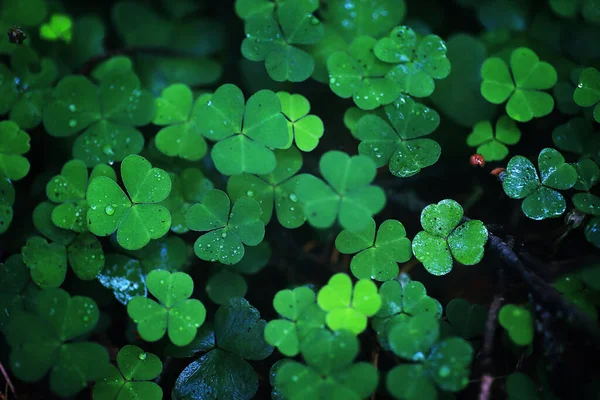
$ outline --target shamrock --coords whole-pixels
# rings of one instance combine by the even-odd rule
[[[95,384],[93,390],[93,400],[124,400],[132,397],[142,398],[150,400],[161,400],[163,393],[161,388],[155,383],[150,381],[158,377],[162,370],[162,363],[158,357],[154,354],[145,352],[139,347],[132,345],[126,345],[121,349],[117,355],[117,362],[118,368],[111,364],[110,365],[104,377]]]
[[[98,276],[98,280],[103,286],[112,291],[117,301],[125,305],[133,298],[137,296],[147,296],[144,272],[140,261],[121,254],[112,253],[106,255],[104,268]]]
[[[241,49],[243,56],[252,61],[265,61],[266,70],[272,79],[279,82],[287,81],[300,82],[309,78],[314,70],[314,61],[310,54],[301,49],[298,45],[310,45],[318,42],[324,36],[324,29],[318,18],[312,14],[319,8],[319,2],[314,0],[298,0],[294,1],[279,1],[275,13],[255,13],[245,19],[245,29],[246,37],[243,41]]]
[[[31,310],[13,315],[4,331],[6,340],[11,347],[10,361],[12,372],[20,379],[27,382],[34,382],[40,380],[50,371],[50,390],[62,397],[72,397],[87,387],[88,383],[99,379],[109,362],[108,354],[104,347],[98,344],[84,341],[72,343],[72,340],[88,333],[97,325],[99,313],[96,303],[91,298],[79,296],[70,297],[66,291],[56,288],[42,290],[35,298]]]
[[[165,206],[170,212],[172,217],[171,231],[175,233],[182,234],[190,231],[185,222],[185,216],[190,207],[195,204],[202,201],[204,195],[214,188],[213,184],[209,179],[205,177],[201,170],[194,168],[185,168],[178,175],[171,173],[172,189],[169,195],[161,204]]]
[[[377,291],[377,286],[370,280],[365,279],[359,280],[353,288],[352,282],[349,276],[343,273],[338,273],[331,277],[327,285],[322,288],[318,293],[317,302],[320,308],[327,312],[326,321],[327,326],[335,331],[345,329],[356,335],[364,331],[367,326],[367,318],[375,315],[381,306],[381,298]]]
[[[376,163],[377,167],[381,167],[389,163],[389,170],[394,176],[403,177],[409,177],[418,173],[421,169],[435,164],[439,158],[441,149],[437,142],[423,137],[434,131],[438,126],[440,121],[438,113],[406,96],[400,96],[394,103],[384,107],[387,121],[377,115],[369,114],[362,117],[359,121],[353,136],[360,140],[359,153],[369,157]]]
[[[376,58],[373,52],[376,44],[376,39],[366,36],[360,36],[353,40],[347,52],[343,51],[337,51],[331,54],[327,60],[327,67],[329,74],[329,86],[335,94],[343,98],[352,98],[358,107],[365,110],[372,110],[382,105],[392,103],[401,93],[401,87],[386,75],[391,69],[391,65],[382,62]]]
[[[244,298],[233,298],[219,308],[214,316],[214,341],[202,341],[199,345],[199,351],[208,351],[198,359],[187,366],[178,377],[172,395],[174,400],[183,400],[192,396],[197,398],[242,399],[249,399],[253,398],[258,388],[258,378],[251,366],[246,360],[262,360],[271,355],[273,348],[266,343],[263,336],[266,321],[262,320],[257,309],[252,306]]]
[[[522,47],[514,50],[510,58],[510,66],[512,75],[505,61],[497,57],[488,58],[484,63],[481,69],[482,82],[481,87],[481,93],[485,99],[494,104],[502,104],[508,99],[506,106],[506,113],[513,119],[519,122],[527,122],[534,118],[542,117],[549,114],[554,106],[554,100],[550,94],[540,91],[553,88],[557,81],[557,72],[551,64],[540,61],[537,55],[530,49]]]
[[[345,230],[341,231],[335,242],[336,248],[343,254],[349,254],[358,253],[352,259],[350,266],[353,275],[359,279],[372,279],[380,281],[387,281],[397,276],[399,271],[398,264],[408,261],[412,256],[410,240],[406,236],[406,232],[403,224],[395,220],[387,220],[380,225],[376,235],[376,226],[374,220],[366,229],[356,232]]]
[[[169,212],[164,206],[157,204],[167,197],[171,189],[171,181],[167,173],[161,169],[155,168],[143,157],[135,155],[128,155],[121,164],[121,175],[129,197],[125,193],[115,181],[105,176],[99,176],[92,179],[87,190],[87,200],[90,207],[87,215],[89,231],[98,236],[107,236],[117,231],[117,242],[126,250],[135,250],[140,249],[147,245],[151,239],[157,239],[163,236],[168,232],[171,222],[171,217]]]
[[[27,295],[27,287],[30,282],[30,273],[27,267],[23,262],[20,254],[15,254],[10,256],[2,263],[0,263],[0,280],[3,284],[0,288],[0,309],[4,310],[0,315],[0,332],[3,332],[5,326],[13,315],[15,315],[24,310],[24,302]]]
[[[338,151],[329,151],[322,156],[319,164],[320,170],[327,183],[315,176],[306,174],[299,177],[296,188],[296,194],[304,209],[304,214],[311,225],[318,228],[326,228],[332,226],[337,218],[343,228],[355,231],[363,229],[369,225],[373,215],[382,210],[385,204],[385,196],[383,190],[376,186],[370,185],[376,174],[376,165],[371,159],[365,156],[349,156],[345,153]]]
[[[150,298],[137,296],[131,299],[127,304],[127,311],[129,315],[136,324],[140,335],[146,341],[153,342],[162,338],[167,330],[170,341],[177,346],[184,346],[190,343],[196,335],[197,330],[205,320],[206,312],[204,305],[198,300],[189,298],[193,292],[194,282],[190,276],[182,272],[171,273],[165,270],[152,270],[146,278],[146,284],[150,293],[154,295],[160,302],[160,304]]]
[[[299,149],[305,152],[310,152],[318,145],[319,141],[323,134],[324,128],[322,120],[317,116],[310,114],[310,104],[304,96],[297,94],[290,94],[286,92],[276,92],[279,98],[282,106],[282,112],[287,119],[289,132],[289,139],[287,147],[291,147],[294,141]]]
[[[596,122],[600,122],[600,72],[596,69],[592,67],[585,69],[581,72],[577,86],[573,95],[573,99],[575,103],[582,107],[589,107],[595,105],[593,115]]]
[[[595,133],[591,122],[581,117],[576,117],[571,119],[567,123],[557,126],[552,133],[553,144],[560,150],[574,153],[580,156],[580,158],[592,158],[598,162],[600,159],[600,136]]]
[[[538,220],[557,217],[563,214],[566,208],[566,202],[564,198],[557,190],[567,190],[574,186],[578,177],[574,167],[566,163],[563,157],[556,149],[546,148],[539,153],[538,163],[541,179],[538,175],[534,166],[527,158],[520,156],[512,157],[507,166],[506,174],[503,184],[504,192],[512,199],[525,199],[522,204],[522,209],[525,215],[531,219]]]
[[[6,232],[10,226],[13,216],[13,207],[15,200],[15,191],[12,185],[10,180],[6,178],[0,178],[0,234]]]
[[[532,343],[534,331],[533,322],[533,318],[530,311],[522,307],[511,304],[506,304],[501,309],[498,315],[499,324],[507,331],[510,338],[514,343],[520,346],[524,346]]]
[[[263,240],[265,231],[263,222],[260,218],[262,213],[259,203],[250,197],[241,197],[231,206],[231,202],[228,196],[222,191],[215,189],[207,193],[201,202],[196,204],[189,209],[186,215],[186,225],[193,231],[208,232],[197,239],[194,245],[195,254],[201,259],[213,262],[217,260],[224,264],[232,265],[240,261],[244,255],[244,244],[248,246],[256,246]]]
[[[451,66],[446,54],[448,50],[443,40],[438,35],[428,35],[419,39],[414,30],[406,26],[398,26],[391,31],[390,36],[380,39],[375,46],[374,51],[375,56],[383,62],[397,64],[386,74],[387,78],[397,83],[403,93],[416,97],[426,97],[432,94],[435,88],[434,79],[444,79],[450,74]]]
[[[508,154],[508,149],[505,145],[514,145],[520,140],[521,134],[514,120],[506,116],[502,116],[496,121],[495,134],[490,121],[480,121],[474,126],[472,131],[467,138],[467,144],[471,147],[477,147],[476,153],[481,154],[486,161],[499,161],[504,159]]]
[[[274,207],[278,220],[285,228],[292,229],[301,226],[306,220],[302,207],[295,192],[297,183],[301,177],[295,175],[302,166],[302,155],[294,146],[288,149],[275,151],[276,166],[272,173],[258,176],[249,174],[234,175],[229,178],[227,186],[227,191],[233,202],[244,196],[253,197],[259,204],[263,212],[261,218],[265,225],[271,221]]]
[[[68,15],[56,13],[52,15],[49,22],[40,26],[40,38],[50,41],[56,41],[61,40],[67,43],[70,43],[73,37],[73,23],[71,19]]]
[[[428,353],[427,358],[423,358],[421,363],[407,364],[402,364],[395,367],[387,374],[386,386],[392,395],[401,399],[409,398],[430,399],[436,399],[436,386],[443,391],[458,392],[467,386],[470,372],[469,367],[473,357],[473,350],[470,343],[461,338],[449,338],[428,347],[424,342],[422,348]],[[400,329],[394,331],[400,335],[408,334]],[[427,328],[422,322],[419,329]]]
[[[290,359],[285,359],[270,372],[275,375],[274,388],[286,398],[294,399],[323,398],[365,399],[376,389],[378,381],[378,370],[372,365],[365,362],[353,363],[354,358],[358,355],[359,345],[358,339],[351,333],[347,331],[331,332],[324,330],[316,330],[305,342],[301,349],[306,365]]]
[[[413,240],[412,247],[414,255],[424,266],[427,271],[434,275],[445,275],[452,270],[453,259],[464,265],[474,265],[481,261],[484,254],[484,247],[488,238],[488,230],[480,220],[470,220],[459,226],[463,216],[463,210],[459,203],[450,199],[446,199],[434,204],[429,205],[423,209],[420,220],[424,230],[418,233]]]
[[[426,289],[420,282],[411,280],[404,274],[398,279],[391,280],[386,282],[380,287],[379,292],[382,302],[381,307],[372,320],[372,326],[375,330],[382,348],[389,350],[390,346],[388,339],[390,329],[398,318],[411,317],[424,314],[433,316],[439,319],[442,314],[442,306],[437,300],[427,295]]]
[[[274,154],[270,148],[285,148],[288,142],[288,130],[286,120],[281,111],[281,104],[276,94],[268,90],[261,90],[250,97],[244,106],[244,97],[240,89],[236,85],[226,84],[218,88],[208,102],[198,109],[196,113],[196,120],[200,130],[204,136],[217,142],[211,151],[211,155],[217,170],[225,175],[234,175],[243,173],[268,174],[274,170],[276,163]]]
[[[43,120],[46,131],[52,136],[61,137],[71,136],[83,131],[73,143],[73,157],[85,162],[89,168],[101,163],[111,163],[123,160],[128,154],[137,154],[142,150],[144,143],[143,135],[134,127],[148,124],[153,118],[155,114],[154,100],[149,92],[141,89],[139,79],[134,73],[113,73],[105,75],[98,86],[83,76],[66,76],[58,83],[53,92],[53,101],[48,104],[43,113]]]
[[[402,314],[395,318],[388,330],[388,339],[391,350],[398,356],[404,359],[415,361],[423,360],[427,351],[438,341],[440,326],[439,320],[436,316],[426,313],[410,316]]]
[[[325,313],[321,310],[315,307],[316,299],[315,293],[312,289],[302,286],[292,290],[286,289],[278,292],[273,299],[273,305],[275,309],[284,319],[278,319],[270,321],[265,328],[265,340],[270,344],[277,347],[280,352],[284,355],[290,357],[296,356],[300,352],[301,343],[316,329],[323,328],[325,321]]]
[[[446,314],[448,321],[461,337],[468,339],[483,335],[487,318],[488,312],[487,308],[479,304],[472,304],[461,298],[456,298],[451,300],[446,307]]]
[[[30,167],[29,161],[22,155],[29,151],[30,147],[29,142],[30,138],[28,134],[20,129],[18,125],[11,121],[0,121],[0,178],[6,178],[13,181],[19,180],[23,178],[28,174]]]
[[[156,114],[152,123],[161,126],[166,126],[157,133],[156,140],[156,146],[164,154],[172,157],[177,156],[186,160],[193,161],[199,160],[207,153],[207,145],[199,130],[198,123],[194,116],[199,108],[208,101],[207,96],[202,96],[194,102],[192,90],[185,84],[173,84],[164,89],[161,96],[156,99]]]
[[[20,46],[11,54],[11,62],[12,72],[5,64],[0,64],[0,116],[9,113],[9,119],[14,122],[22,129],[33,129],[42,121],[42,111],[51,98],[51,88],[58,74],[57,67],[54,61],[49,58],[40,58],[30,47]]]

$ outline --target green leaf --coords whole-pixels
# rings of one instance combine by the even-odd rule
[[[67,252],[68,260],[71,267],[78,278],[84,280],[91,280],[97,278],[104,267],[105,263],[105,258],[101,243],[96,237],[89,233],[84,233],[76,237],[72,244],[68,247]]]
[[[600,168],[595,162],[590,159],[583,159],[573,165],[578,175],[578,179],[576,183],[573,188],[577,190],[582,190],[586,191],[591,189],[600,179]]]
[[[500,325],[508,332],[509,336],[514,343],[520,346],[524,346],[528,345],[532,342],[534,333],[533,326],[533,318],[529,310],[522,307],[511,304],[507,304],[502,307],[499,313],[498,317]]]
[[[67,266],[67,252],[65,247],[57,243],[49,243],[44,239],[38,236],[33,236],[27,240],[26,244],[22,249],[23,261],[30,269],[32,280],[39,286],[43,288],[55,288],[60,286],[63,282],[66,276]]]
[[[467,144],[472,147],[477,147],[476,153],[481,154],[486,161],[502,161],[508,154],[508,149],[505,145],[515,145],[520,139],[521,133],[516,124],[511,118],[504,116],[497,119],[495,131],[493,131],[491,123],[487,121],[478,122],[473,128],[473,130],[467,138]]]
[[[26,286],[29,282],[30,273],[19,254],[10,256],[2,263],[0,263],[0,280],[4,283],[0,291],[0,308],[4,310],[0,315],[0,331],[3,331],[5,326],[13,315],[17,314],[24,310],[24,300],[22,295]]]
[[[506,110],[509,117],[519,122],[527,122],[534,118],[542,117],[549,114],[554,106],[554,100],[551,95],[541,91],[553,88],[557,81],[557,72],[551,64],[540,61],[537,55],[532,50],[523,47],[513,50],[510,59],[510,71],[505,61],[496,57],[488,58],[484,63],[481,70],[481,75],[483,79],[481,86],[481,93],[485,99],[494,104],[503,104],[507,99]]]
[[[437,318],[429,314],[421,314],[413,317],[404,316],[394,320],[389,332],[389,341],[392,351],[398,356],[408,360],[416,361],[425,359],[425,355],[433,345],[437,342],[439,335],[439,322]]]
[[[189,275],[181,272],[172,273],[162,270],[153,270],[147,276],[146,283],[150,292],[160,301],[161,305],[144,297],[134,297],[127,305],[128,314],[138,326],[138,332],[144,340],[152,342],[161,339],[167,329],[170,341],[177,346],[185,346],[193,340],[199,328],[205,320],[206,312],[204,305],[198,300],[189,298],[193,291],[193,281]]]
[[[307,99],[303,96],[299,94],[290,94],[286,92],[276,92],[282,104],[282,112],[288,120],[288,125],[290,136],[287,146],[291,146],[294,141],[299,149],[305,152],[309,152],[315,149],[324,133],[324,126],[322,120],[317,116],[310,114],[310,105]]]
[[[171,217],[169,212],[164,206],[157,204],[162,201],[168,196],[171,189],[171,180],[167,173],[161,169],[155,168],[143,157],[135,155],[129,155],[121,165],[121,175],[125,186],[129,194],[129,198],[116,182],[106,177],[97,177],[92,180],[87,190],[87,199],[90,206],[88,213],[88,226],[91,232],[98,236],[107,236],[117,231],[117,240],[122,247],[128,250],[138,250],[147,245],[151,239],[159,239],[167,233],[171,224]]]
[[[156,355],[144,352],[141,348],[131,345],[127,345],[120,350],[117,356],[117,362],[120,370],[126,380],[133,380],[137,381],[148,380],[152,380],[159,376],[162,370],[162,363]]]
[[[245,279],[239,274],[226,268],[220,268],[208,278],[205,289],[208,296],[213,302],[220,305],[226,303],[229,299],[237,297],[243,297],[247,294],[248,286]]]
[[[73,35],[72,27],[73,23],[70,17],[64,14],[53,14],[51,17],[49,22],[40,26],[40,38],[50,41],[56,41],[61,40],[67,43],[71,42]]]
[[[586,226],[584,232],[586,239],[592,244],[598,248],[600,248],[600,217],[595,217],[590,220]]]
[[[435,386],[431,382],[425,375],[424,367],[419,364],[404,364],[394,367],[388,374],[386,380],[386,386],[389,392],[395,397],[399,399],[414,400],[433,400],[437,398]]]
[[[573,95],[573,99],[578,106],[589,107],[596,104],[594,111],[594,117],[597,122],[600,122],[600,109],[597,104],[600,100],[600,72],[596,69],[592,67],[585,69],[581,72],[577,86]]]
[[[439,388],[445,391],[457,392],[468,386],[470,372],[469,368],[473,358],[473,349],[470,343],[460,338],[449,338],[440,342],[434,346],[425,363],[426,370]]]
[[[506,390],[509,400],[523,400],[527,399],[534,400],[540,400],[541,398],[537,385],[526,375],[522,373],[516,372],[508,375],[506,382]]]
[[[29,142],[30,138],[28,134],[21,130],[17,124],[11,121],[0,121],[0,178],[7,178],[13,181],[17,181],[23,178],[28,174],[30,167],[29,161],[22,155],[29,151],[30,147]]]
[[[99,282],[108,289],[113,291],[115,297],[121,304],[127,304],[133,297],[140,296],[146,296],[147,290],[144,278],[142,267],[138,260],[132,259],[120,254],[107,254],[105,260],[105,267],[101,272],[98,277]]]
[[[15,192],[13,187],[10,181],[6,178],[1,178],[0,181],[0,234],[6,232],[10,226],[13,216],[13,211],[12,207],[15,201]]]
[[[462,338],[469,339],[483,335],[488,312],[487,308],[478,304],[472,304],[461,298],[457,298],[450,301],[446,308],[446,314],[451,326],[457,330]]]
[[[389,163],[389,170],[394,176],[403,177],[409,177],[419,173],[421,169],[435,164],[439,158],[441,149],[437,142],[430,139],[422,139],[437,128],[440,121],[438,113],[434,110],[417,103],[409,97],[401,96],[393,103],[385,107],[388,122],[375,115],[366,115],[360,119],[353,135],[362,142],[359,145],[359,154],[369,156],[379,168]]]
[[[588,193],[578,193],[573,196],[572,201],[576,208],[585,214],[600,216],[600,198],[592,194]]]
[[[67,246],[73,241],[76,236],[75,232],[63,229],[56,226],[53,222],[51,217],[54,209],[55,209],[55,205],[49,202],[42,202],[36,206],[33,212],[33,223],[36,229],[44,236],[57,243]]]
[[[574,153],[586,157],[595,157],[600,151],[600,138],[594,134],[591,122],[581,117],[576,117],[571,119],[566,123],[558,126],[554,129],[552,135],[553,141],[556,147],[561,150]]]

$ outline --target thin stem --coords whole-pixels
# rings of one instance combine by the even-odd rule
[[[0,371],[2,374],[6,382],[6,383],[10,389],[10,390],[15,398],[17,398],[17,396],[15,388],[8,374],[3,366],[1,362],[0,363]]]

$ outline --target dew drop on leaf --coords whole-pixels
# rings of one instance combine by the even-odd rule
[[[110,216],[114,214],[115,212],[114,207],[111,205],[107,205],[105,208],[105,213]]]
[[[141,360],[145,360],[147,358],[147,354],[144,352],[143,352],[139,354],[138,358]]]

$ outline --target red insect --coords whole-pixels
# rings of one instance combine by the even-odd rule
[[[491,172],[490,170],[490,174],[496,176],[499,180],[503,181],[504,177],[506,173],[506,169],[505,168],[497,167],[498,168],[494,168]]]
[[[480,154],[474,154],[470,156],[470,164],[475,167],[482,167],[485,165],[485,161],[484,157]]]

